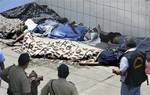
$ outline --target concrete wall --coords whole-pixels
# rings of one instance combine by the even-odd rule
[[[109,31],[115,32],[119,32],[126,35],[141,36],[146,37],[144,36],[149,36],[150,38],[150,31],[149,33],[150,27],[150,10],[149,12],[150,1],[148,0],[36,0],[41,4],[46,4],[51,8],[55,10],[60,16],[63,16],[69,18],[70,20],[74,20],[78,22],[79,23],[81,22],[85,24],[86,26],[93,27],[97,26],[97,24],[100,24],[102,29],[103,30],[107,32],[111,32]]]

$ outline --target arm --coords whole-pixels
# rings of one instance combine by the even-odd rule
[[[116,74],[117,75],[121,75],[121,71],[120,70],[112,69],[112,73]]]
[[[11,67],[11,66],[3,70],[2,74],[2,78],[5,82],[9,83],[9,77],[8,79],[9,70]]]
[[[5,66],[4,67],[5,56],[4,58],[4,54],[0,49],[0,58],[1,62],[0,60],[0,66],[1,70],[4,70]]]
[[[71,92],[72,90],[71,95],[79,95],[76,87],[74,83],[70,81],[68,81],[71,85],[70,86]]]
[[[113,69],[112,70],[113,73],[117,75],[125,75],[126,71],[128,67],[128,61],[126,57],[122,57],[120,63],[120,69],[117,70]]]
[[[24,36],[29,32],[26,32],[22,34],[18,37],[17,37],[15,41],[10,42],[6,43],[8,46],[14,46],[14,44],[18,42],[22,39],[24,38]]]
[[[1,71],[2,70],[4,70],[5,66],[4,67],[4,62],[0,62]]]
[[[21,78],[22,76],[21,81],[22,85],[21,83],[22,87],[23,95],[32,95],[31,92],[31,85],[30,81],[26,75],[24,74],[26,73],[22,74]]]
[[[79,95],[76,87],[74,86],[73,90],[72,95]]]
[[[48,95],[49,91],[50,93],[49,89],[50,89],[49,85],[51,82],[52,81],[49,82],[43,87],[41,91],[41,95]]]
[[[29,32],[26,32],[22,34],[18,37],[16,39],[13,43],[14,44],[18,42],[22,39],[23,39],[23,37]]]

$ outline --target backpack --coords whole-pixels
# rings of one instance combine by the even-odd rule
[[[134,50],[136,51],[130,51],[124,54],[124,55],[128,60],[128,64],[129,66],[127,70],[127,76],[125,80],[125,83],[128,85],[136,87],[142,84],[144,81],[148,80],[148,76],[147,76],[145,71],[146,67],[146,63],[145,65],[146,59],[146,54],[143,52],[139,50]]]
[[[102,51],[100,55],[99,54],[97,61],[98,59],[99,64],[106,66],[119,66],[120,58],[123,54],[123,52],[121,52],[115,51],[111,49],[107,49],[103,51]]]

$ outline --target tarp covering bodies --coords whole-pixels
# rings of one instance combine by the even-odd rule
[[[60,39],[41,38],[37,37],[30,33],[27,33],[24,38],[23,41],[23,43],[22,48],[24,52],[28,52],[32,57],[37,57],[37,56],[41,57],[43,56],[50,58],[63,59],[74,60],[81,60],[96,59],[98,53],[103,51],[100,49],[95,47],[89,46],[85,44],[73,41],[66,40]]]

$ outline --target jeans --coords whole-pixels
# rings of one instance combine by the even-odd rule
[[[121,86],[121,95],[142,95],[140,93],[140,89],[141,85],[137,87],[131,87],[127,85],[124,83],[122,83]]]

